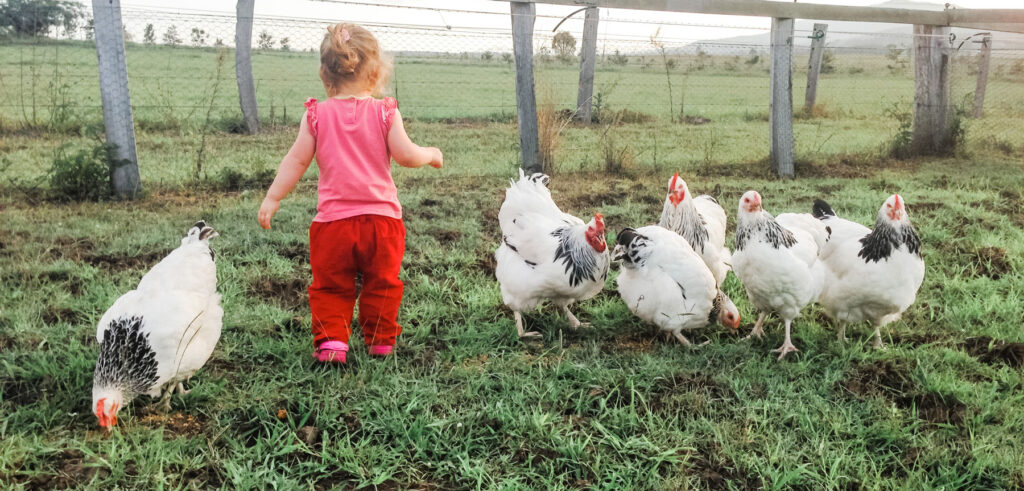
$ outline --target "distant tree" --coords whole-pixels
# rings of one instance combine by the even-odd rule
[[[162,36],[162,40],[164,44],[172,46],[177,46],[181,44],[182,40],[179,36],[176,26],[172,24],[167,29]]]
[[[94,19],[91,17],[89,17],[86,22],[85,29],[84,27],[85,32],[85,36],[87,40],[93,40],[94,36]]]
[[[511,53],[502,53],[502,61],[506,62],[508,64],[512,64],[514,59]]]
[[[221,38],[216,38],[214,44],[215,47],[221,47],[226,46]]]
[[[273,36],[269,34],[266,30],[260,32],[257,42],[258,48],[262,50],[269,50],[273,49],[274,44],[273,40]]]
[[[154,24],[150,23],[145,26],[143,40],[145,44],[150,45],[155,44],[156,41],[155,36],[155,30],[153,25]]]
[[[0,4],[0,32],[10,32],[14,34],[25,36],[38,36],[45,35],[51,28],[62,27],[66,28],[72,24],[77,28],[77,21],[84,16],[83,5],[78,2],[66,0],[6,0]]]
[[[192,45],[197,47],[205,45],[207,40],[207,34],[205,30],[196,27],[192,27],[190,37]]]
[[[80,15],[73,15],[65,16],[62,21],[62,26],[64,31],[64,35],[69,38],[74,36],[79,29],[81,20],[85,17],[83,13]]]
[[[560,58],[570,58],[575,54],[576,44],[576,39],[572,34],[566,31],[560,31],[552,38],[552,48]]]
[[[629,60],[628,56],[621,54],[620,50],[616,49],[613,54],[610,58],[610,62],[614,65],[621,66],[625,66]]]
[[[291,50],[290,41],[291,40],[287,37],[282,37],[279,42],[280,48],[281,50],[286,52]]]
[[[489,51],[485,51],[485,52],[481,54],[481,59],[485,61],[490,61],[492,60],[494,55],[493,52]]]

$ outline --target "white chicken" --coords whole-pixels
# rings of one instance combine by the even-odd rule
[[[520,180],[511,182],[498,215],[503,241],[494,254],[497,262],[495,273],[500,284],[503,303],[513,310],[519,337],[541,337],[539,332],[525,332],[521,312],[533,309],[548,300],[563,310],[574,330],[581,324],[568,308],[575,301],[591,298],[601,291],[606,281],[610,261],[605,240],[605,226],[601,215],[597,212],[589,223],[562,212],[554,202],[546,185],[550,179],[544,174],[525,175],[520,169]]]
[[[101,426],[108,429],[117,423],[117,412],[139,394],[157,397],[163,392],[162,403],[169,409],[171,396],[175,389],[187,394],[182,383],[203,366],[213,352],[221,334],[223,311],[217,291],[215,256],[209,245],[209,238],[219,235],[201,220],[189,230],[180,245],[143,276],[136,289],[119,297],[98,322],[97,338],[100,344],[100,351],[95,368],[92,392],[94,410]]]
[[[690,347],[691,343],[681,331],[702,328],[716,321],[735,330],[739,326],[740,316],[737,307],[720,289],[713,276],[701,258],[679,234],[656,225],[636,229],[626,228],[618,234],[613,257],[622,264],[617,280],[619,295],[634,314],[670,333],[683,345]]]
[[[831,236],[819,255],[826,268],[825,286],[819,297],[819,302],[827,315],[838,323],[838,339],[845,340],[845,324],[869,321],[874,325],[874,346],[882,349],[881,328],[887,324],[898,319],[915,300],[925,274],[925,266],[921,253],[921,241],[910,221],[908,211],[901,197],[896,193],[889,197],[879,209],[874,229],[838,217],[830,206],[822,200],[815,200],[812,213],[831,230]]]
[[[799,350],[791,342],[791,326],[804,307],[814,300],[820,293],[824,279],[824,268],[817,258],[828,237],[828,232],[824,224],[809,214],[787,213],[774,217],[762,208],[762,198],[757,191],[747,191],[739,201],[735,245],[732,257],[733,271],[744,285],[749,300],[759,311],[759,316],[748,338],[763,336],[763,324],[768,314],[775,311],[785,322],[785,339],[783,345],[775,350],[781,359],[791,352]]]
[[[692,196],[685,181],[676,173],[668,182],[668,194],[665,201],[659,225],[681,235],[700,256],[711,271],[718,285],[722,285],[730,268],[730,251],[725,246],[727,216],[724,210],[714,198],[708,195]]]

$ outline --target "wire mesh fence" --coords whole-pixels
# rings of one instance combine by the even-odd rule
[[[537,98],[542,122],[555,125],[548,142],[555,163],[569,170],[622,166],[721,165],[764,161],[768,153],[769,65],[769,25],[735,25],[729,17],[703,16],[698,24],[691,16],[660,13],[654,16],[613,10],[601,13],[593,101],[594,125],[570,123],[576,107],[583,14],[562,19],[571,9],[555,9],[537,16],[534,48]],[[374,8],[380,21],[358,22],[372,31],[395,60],[390,90],[413,129],[464,134],[459,144],[499,148],[512,165],[517,145],[515,75],[508,7],[472,10],[348,2],[363,9]],[[793,52],[796,158],[812,161],[859,154],[885,155],[885,148],[907,131],[913,109],[914,84],[913,35],[909,25],[834,23],[827,32],[815,107],[803,107],[813,22],[797,21]],[[165,133],[238,132],[242,130],[234,63],[235,16],[232,12],[126,7],[122,9],[133,111],[141,139]],[[28,37],[7,33],[0,48],[0,129],[7,133],[34,130],[78,135],[103,126],[95,50],[87,14],[76,24],[60,24]],[[985,38],[974,31],[953,29],[951,68],[953,101],[968,148],[1001,149],[1012,155],[1024,147],[1024,35],[993,33],[983,116],[971,118]],[[256,15],[253,30],[253,66],[260,117],[267,132],[294,131],[308,97],[325,97],[318,75],[319,47],[327,26],[339,20]],[[449,151],[449,162],[479,173],[508,172],[508,168],[468,164],[482,153]],[[734,36],[715,40],[725,30]]]

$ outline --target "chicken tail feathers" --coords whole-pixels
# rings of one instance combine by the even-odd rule
[[[820,199],[816,199],[813,204],[812,211],[814,217],[819,219],[823,219],[828,217],[832,217],[837,216],[835,212],[828,203]]]

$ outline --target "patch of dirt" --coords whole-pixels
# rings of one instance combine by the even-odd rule
[[[707,489],[759,489],[764,487],[765,483],[761,478],[742,472],[733,460],[723,453],[720,446],[716,441],[697,445],[698,449],[690,462],[692,467]]]
[[[443,245],[450,245],[462,239],[462,232],[457,230],[449,229],[433,229],[427,233],[437,240],[437,241]]]
[[[893,344],[902,345],[909,345],[915,347],[931,344],[947,342],[950,338],[943,336],[932,333],[920,333],[916,332],[910,333],[906,333],[892,332],[891,336]]]
[[[648,403],[652,412],[657,413],[665,411],[673,411],[681,405],[684,405],[698,411],[706,410],[712,403],[731,399],[735,396],[731,388],[717,382],[710,377],[702,374],[686,373],[681,372],[670,377],[657,380],[649,392]]]
[[[966,418],[967,406],[954,396],[922,391],[911,379],[911,373],[917,368],[917,361],[879,360],[875,362],[857,365],[844,380],[836,383],[859,399],[870,397],[882,397],[893,402],[898,407],[905,410],[916,409],[918,418],[933,424],[941,424],[962,425]]]
[[[77,262],[91,255],[95,249],[95,245],[89,238],[76,238],[68,236],[59,236],[54,239],[54,243],[47,248],[47,253],[53,257],[66,259]]]
[[[169,414],[165,414],[154,411],[147,414],[138,419],[138,424],[149,428],[164,427],[164,439],[169,439],[195,436],[203,433],[206,425],[205,418],[198,416],[176,412]]]
[[[941,203],[933,202],[919,202],[912,205],[912,212],[918,212],[929,213],[936,210],[943,208],[945,205]]]
[[[286,279],[262,277],[249,284],[249,293],[271,303],[275,303],[289,310],[295,310],[308,305],[308,283],[306,279],[297,277]]]
[[[976,275],[981,276],[988,277],[994,280],[998,280],[1004,275],[1013,272],[1013,267],[1007,257],[1007,253],[1005,249],[997,247],[988,246],[979,248],[973,252],[971,257]]]
[[[56,384],[52,377],[48,376],[34,379],[14,378],[5,377],[0,379],[0,388],[2,388],[3,396],[4,401],[12,404],[17,407],[26,406],[31,405],[47,397],[49,393],[55,392]],[[17,358],[14,362],[17,367]]]
[[[319,440],[320,430],[315,426],[311,426],[307,425],[299,428],[296,432],[296,436],[309,447],[313,447]]]
[[[68,489],[81,487],[95,479],[103,479],[110,475],[109,469],[87,464],[84,453],[76,449],[68,449],[47,458],[53,472],[47,472],[30,478],[19,480],[16,474],[14,480],[22,483],[33,489]]]
[[[983,336],[979,337],[968,338],[960,345],[967,353],[982,362],[990,365],[1001,364],[1016,368],[1024,365],[1024,343],[1007,342]]]
[[[283,247],[277,250],[277,255],[281,257],[287,258],[293,261],[297,261],[303,263],[308,264],[310,259],[309,248],[306,244],[292,244]]]
[[[879,360],[869,363],[856,365],[844,380],[839,381],[838,385],[843,389],[860,398],[872,396],[881,396],[891,398],[902,397],[916,388],[916,384],[911,379],[911,374],[917,367],[917,360],[908,361]]]
[[[170,251],[154,251],[146,253],[132,255],[116,254],[88,254],[80,258],[86,263],[96,267],[112,271],[143,270],[147,270],[153,266],[166,256]]]
[[[473,268],[483,273],[488,276],[493,277],[495,273],[496,265],[496,260],[492,251],[485,251],[484,253],[478,256],[476,261],[473,264]]]
[[[58,307],[51,305],[47,305],[41,315],[43,322],[48,325],[53,325],[61,322],[65,322],[71,324],[79,324],[88,320],[88,314],[70,309],[65,307]]]
[[[967,410],[967,406],[953,396],[944,396],[934,393],[919,394],[909,398],[896,399],[897,405],[904,408],[916,408],[918,418],[934,424],[949,424],[958,426],[963,424]]]

